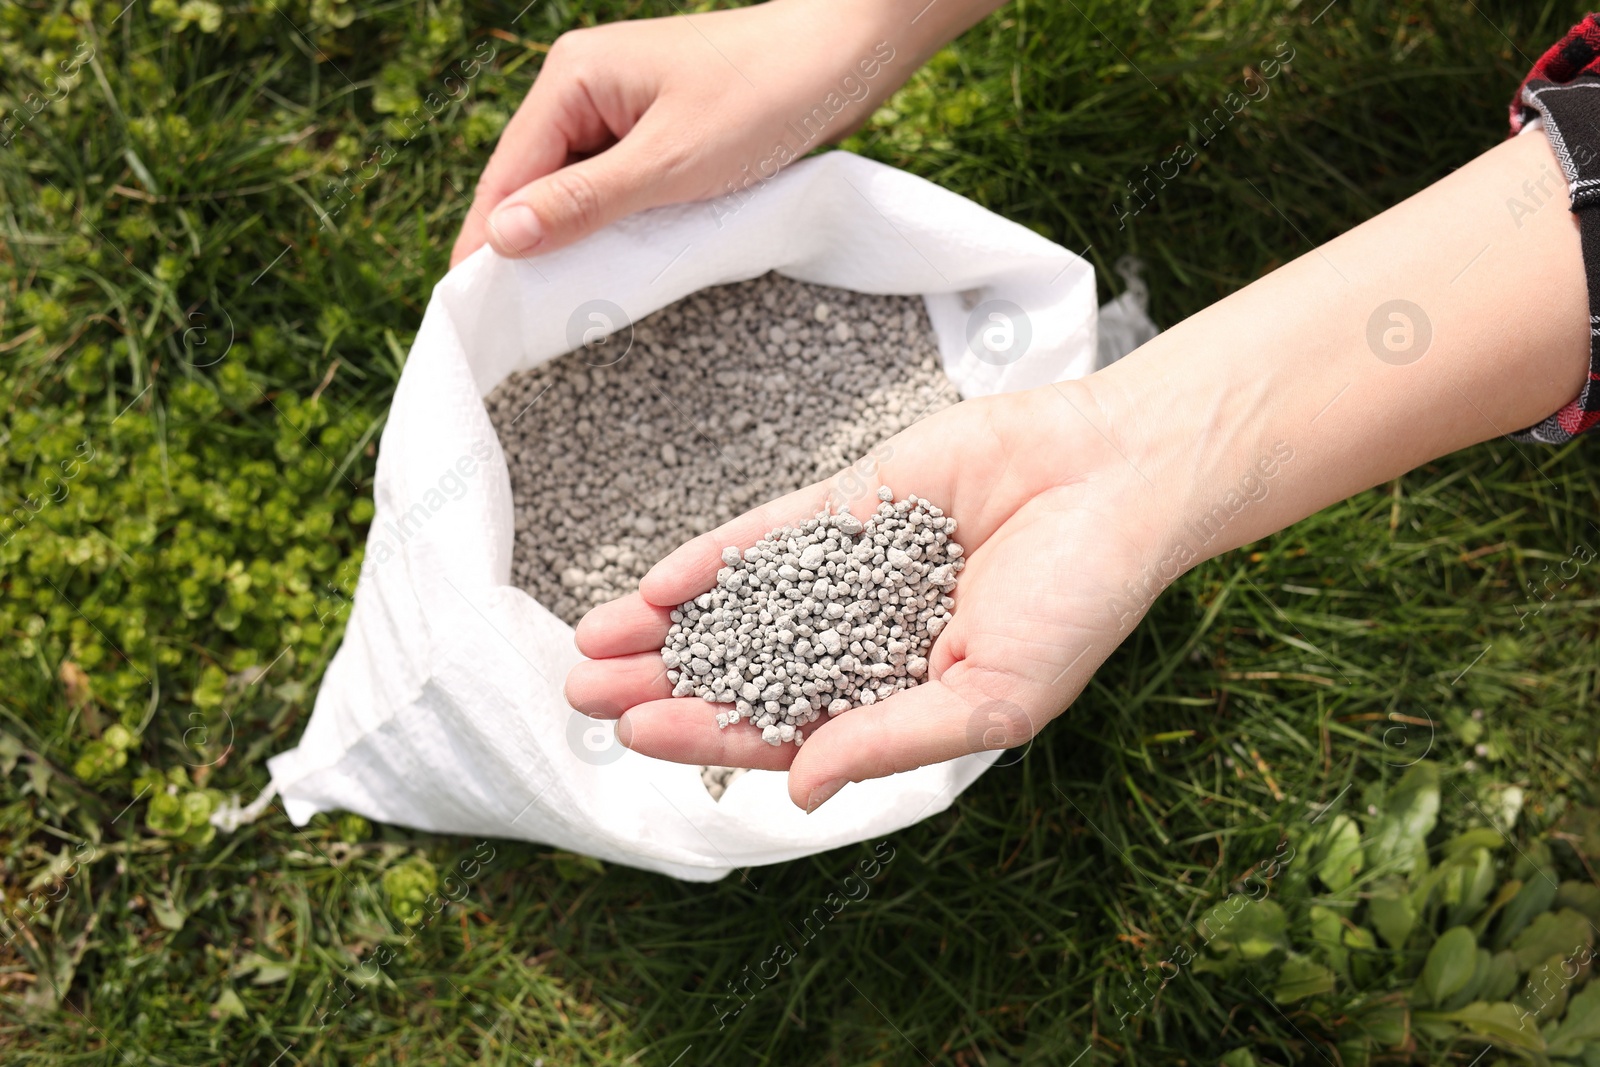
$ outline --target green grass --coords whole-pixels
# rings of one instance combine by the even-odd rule
[[[948,811],[894,837],[700,886],[582,862],[532,845],[445,838],[320,816],[302,833],[277,812],[229,837],[197,830],[213,792],[252,795],[267,781],[263,758],[295,743],[340,633],[370,512],[375,441],[400,367],[490,146],[560,30],[615,18],[672,13],[672,3],[571,4],[457,3],[238,0],[174,32],[175,4],[23,0],[0,9],[0,102],[8,111],[83,42],[95,55],[73,87],[0,149],[0,380],[8,403],[0,448],[4,507],[58,493],[0,546],[0,873],[7,922],[0,954],[0,1057],[7,1063],[747,1063],[1208,1063],[1243,1047],[1260,1063],[1322,1063],[1385,996],[1408,987],[1438,929],[1370,958],[1328,992],[1279,1006],[1270,997],[1281,958],[1245,965],[1200,948],[1197,923],[1291,840],[1307,854],[1272,883],[1297,953],[1314,954],[1314,904],[1357,909],[1382,880],[1338,891],[1310,876],[1327,802],[1373,837],[1403,769],[1425,750],[1444,776],[1432,854],[1522,790],[1521,817],[1491,852],[1497,877],[1592,879],[1600,844],[1596,818],[1596,575],[1586,565],[1534,615],[1527,587],[1600,538],[1586,442],[1553,451],[1493,442],[1435,464],[1196,570],[1163,597],[1082,699],[1026,752],[985,776]],[[1547,4],[1341,1],[1331,4],[1014,3],[939,56],[851,145],[1014,217],[1095,260],[1104,288],[1121,253],[1146,260],[1157,321],[1170,324],[1423,186],[1503,137],[1506,101],[1532,58],[1582,12]],[[1283,41],[1296,50],[1291,67],[1122,229],[1125,184],[1158,164]],[[485,43],[498,50],[463,102],[445,109],[365,187],[331,197],[327,185],[402,133],[393,122]],[[472,871],[464,901],[407,928],[404,883],[432,871]],[[1413,1033],[1378,1062],[1473,1062],[1484,1046],[1468,1035]],[[810,942],[794,929],[874,853],[893,856]],[[1157,996],[1130,998],[1130,983],[1186,945],[1214,966],[1179,968]],[[727,985],[762,969],[782,942],[794,956],[731,1017]]]

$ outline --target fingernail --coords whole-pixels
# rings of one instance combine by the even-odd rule
[[[497,251],[505,255],[521,254],[532,250],[542,241],[543,235],[539,221],[532,209],[524,205],[516,204],[499,209],[492,214],[489,221],[490,230]]]
[[[616,722],[615,730],[618,743],[625,748],[631,748],[631,725],[625,713]]]
[[[841,790],[848,783],[848,779],[837,779],[825,783],[812,791],[808,797],[806,810],[807,814],[812,813]]]

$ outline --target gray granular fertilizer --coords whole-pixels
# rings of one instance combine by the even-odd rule
[[[593,606],[632,592],[649,567],[689,539],[752,508],[856,464],[866,485],[875,480],[871,461],[858,462],[888,437],[960,398],[940,367],[934,336],[920,298],[858,294],[772,275],[698,292],[634,324],[631,347],[618,336],[506,378],[485,401],[509,463],[515,522],[512,580],[573,626]]]
[[[676,608],[661,655],[676,696],[694,695],[732,707],[715,716],[720,728],[749,720],[769,744],[804,743],[803,728],[821,717],[876,702],[926,679],[928,652],[955,605],[950,593],[964,564],[962,547],[951,539],[957,521],[915,495],[894,503],[890,487],[882,486],[875,511],[863,519],[843,510],[772,531],[752,548],[725,547],[715,588]]]

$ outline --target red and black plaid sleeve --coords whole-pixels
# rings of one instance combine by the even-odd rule
[[[1591,13],[1539,59],[1520,86],[1509,111],[1513,135],[1539,115],[1569,183],[1572,210],[1578,217],[1589,299],[1591,346],[1588,379],[1578,397],[1540,423],[1511,435],[1513,439],[1559,445],[1600,424],[1600,19]]]

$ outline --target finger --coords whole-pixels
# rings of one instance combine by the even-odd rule
[[[487,240],[500,255],[512,257],[547,253],[580,239],[618,219],[648,207],[677,200],[683,174],[678,162],[683,156],[679,144],[670,137],[667,121],[647,111],[636,126],[610,147],[597,154],[562,167],[526,185],[504,198],[489,217]]]
[[[609,132],[579,83],[556,67],[547,65],[506,127],[475,189],[474,197],[451,255],[452,268],[486,242],[491,213],[508,195],[562,167],[572,153],[600,148]]]
[[[810,813],[850,782],[867,780],[942,762],[984,749],[1013,747],[1033,737],[1038,724],[1018,701],[980,696],[968,690],[958,691],[941,680],[902,691],[876,704],[843,712],[809,735],[790,768],[789,791],[793,803]]]
[[[793,744],[771,745],[762,740],[760,731],[745,720],[721,729],[715,722],[716,706],[693,697],[651,701],[628,709],[617,722],[617,737],[624,746],[651,757],[680,763],[782,770],[789,766],[799,749]]]
[[[581,618],[574,634],[578,650],[587,657],[598,659],[634,654],[660,649],[671,626],[670,609],[649,603],[638,593],[631,593],[623,597],[597,606]]]
[[[658,654],[647,652],[601,660],[584,660],[574,666],[568,674],[565,686],[566,699],[572,708],[596,718],[617,718],[625,709],[650,701],[670,698],[673,685],[667,680],[665,667]]]

